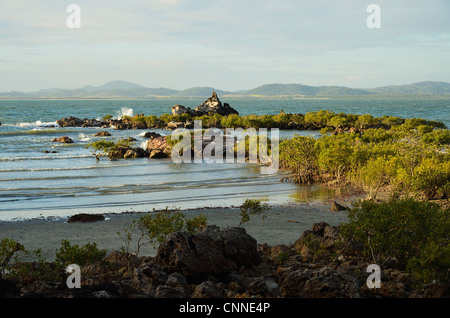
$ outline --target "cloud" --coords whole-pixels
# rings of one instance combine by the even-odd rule
[[[247,0],[163,0],[141,1],[100,0],[96,1],[81,0],[73,1],[81,7],[81,29],[67,29],[66,24],[68,3],[48,0],[25,1],[1,0],[0,25],[1,59],[21,62],[7,66],[10,74],[24,74],[23,65],[35,65],[41,72],[54,63],[66,65],[66,73],[79,73],[81,68],[86,76],[99,78],[108,65],[108,74],[116,74],[115,78],[120,78],[121,74],[131,74],[127,68],[139,71],[138,65],[142,65],[141,72],[155,72],[157,78],[166,78],[165,70],[184,72],[182,77],[188,81],[194,68],[209,79],[214,80],[208,73],[208,69],[213,69],[227,77],[220,81],[233,87],[261,80],[270,82],[272,77],[278,81],[303,82],[305,78],[320,81],[348,81],[348,76],[355,74],[363,76],[359,82],[369,85],[371,76],[375,71],[378,79],[382,78],[381,74],[391,74],[392,67],[406,75],[415,70],[422,72],[424,79],[430,74],[445,74],[442,65],[449,65],[443,58],[450,50],[450,26],[448,19],[450,4],[447,0],[422,1],[418,0],[376,1],[381,7],[382,28],[374,30],[366,27],[367,5],[359,0],[336,1],[328,0],[305,1],[293,0],[274,1],[270,0],[251,1]],[[4,79],[0,84],[11,87]],[[149,78],[145,84],[157,81]],[[238,85],[235,78],[242,78]],[[421,65],[427,65],[428,71]]]

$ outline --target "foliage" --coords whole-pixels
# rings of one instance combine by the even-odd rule
[[[367,128],[361,133],[344,133],[325,135],[318,138],[295,136],[289,139],[285,139],[280,142],[280,167],[290,171],[294,182],[305,184],[321,181],[344,184],[351,184],[363,188],[370,198],[375,198],[379,190],[383,188],[390,189],[401,195],[421,197],[428,199],[445,199],[450,197],[450,156],[449,149],[450,131],[436,128],[432,122],[421,119],[409,120],[399,125],[394,125],[396,118],[385,117],[381,122],[389,121],[392,125],[389,129],[381,128]],[[367,126],[376,120],[367,115],[363,121]],[[331,114],[323,112],[321,116],[330,118]],[[357,122],[363,120],[359,115]]]
[[[17,257],[17,253],[22,252],[26,252],[26,251],[23,245],[12,239],[6,238],[5,238],[0,241],[0,277],[3,276],[8,269],[11,261],[16,254]]]
[[[156,244],[164,241],[167,237],[170,234],[177,231],[184,230],[194,233],[202,229],[206,226],[206,218],[201,214],[190,219],[186,218],[185,214],[181,212],[179,208],[171,209],[167,207],[163,210],[158,212],[145,215],[140,218],[138,224],[139,228],[145,229],[147,237],[150,243],[156,246]]]
[[[433,279],[448,280],[449,276],[448,268],[450,267],[450,209],[443,209],[432,203],[407,198],[395,201],[380,203],[365,201],[355,205],[349,212],[348,216],[349,222],[342,225],[342,230],[345,235],[362,243],[365,248],[365,252],[373,258],[375,262],[379,262],[384,258],[389,256],[397,258],[401,266],[409,270],[416,276],[428,281]]]
[[[71,264],[76,264],[80,266],[94,263],[103,261],[106,255],[106,249],[99,249],[96,243],[88,243],[82,246],[76,245],[77,244],[72,245],[68,240],[62,240],[60,248],[56,252],[56,258],[55,262],[59,268],[64,269]]]
[[[317,154],[316,143],[316,139],[312,137],[308,137],[296,135],[291,139],[286,139],[281,141],[280,146],[280,165],[282,169],[286,169],[292,171],[296,182],[303,184],[309,184],[317,180],[318,172]]]
[[[143,245],[149,243],[155,247],[159,243],[163,242],[171,233],[182,230],[186,230],[190,233],[196,233],[206,227],[207,219],[204,215],[200,214],[192,218],[188,218],[181,212],[179,208],[171,209],[167,207],[163,210],[139,217],[139,220],[135,220],[127,227],[117,233],[124,243],[125,245],[121,247],[121,253],[126,256],[129,270],[133,267]],[[132,253],[131,248],[135,235],[137,235],[136,244],[136,250]]]
[[[112,115],[106,115],[101,119],[106,122],[111,120],[113,117]]]
[[[261,216],[262,220],[265,220],[266,216],[264,212],[270,209],[269,205],[265,203],[263,205],[260,200],[248,199],[246,199],[244,203],[240,206],[240,208],[241,214],[240,212],[241,219],[239,225],[240,226],[244,223],[248,222],[250,220],[250,216],[252,215],[256,215]]]
[[[29,282],[38,280],[53,279],[58,277],[58,274],[53,271],[49,263],[42,258],[40,249],[33,251],[26,250],[23,245],[12,239],[5,238],[0,241],[0,277],[18,278],[23,282]],[[25,262],[24,258],[31,257],[37,260],[36,262]]]
[[[360,115],[356,114],[337,113],[327,110],[320,110],[299,114],[285,113],[282,111],[278,114],[274,115],[270,114],[256,115],[254,114],[242,116],[235,114],[231,114],[227,116],[216,114],[208,114],[201,116],[192,116],[186,113],[178,115],[167,114],[163,114],[159,116],[154,115],[144,116],[146,115],[123,116],[122,121],[146,125],[148,128],[161,127],[172,121],[177,122],[192,122],[196,120],[202,121],[202,127],[207,128],[265,128],[294,129],[304,130],[305,129],[320,129],[327,128],[331,130],[338,128],[342,128],[347,129],[351,127],[362,129],[378,128],[389,129],[392,127],[402,126],[403,131],[419,130],[423,134],[424,129],[431,133],[430,129],[437,129],[445,130],[445,125],[441,122],[427,120],[419,118],[407,119],[391,116],[375,117],[369,114]],[[110,119],[113,117],[109,115],[103,118]]]
[[[121,147],[129,147],[132,143],[133,142],[127,139],[121,139],[117,141],[118,142],[104,140],[100,140],[93,142],[90,143],[85,146],[85,148],[89,148],[94,151],[93,152],[94,155],[98,155],[105,156],[118,149]]]

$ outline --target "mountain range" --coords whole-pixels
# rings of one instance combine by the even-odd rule
[[[299,84],[267,84],[248,90],[244,90],[233,92],[225,91],[211,87],[194,87],[182,90],[178,90],[167,88],[150,88],[134,83],[123,81],[111,81],[100,86],[92,86],[88,85],[77,89],[63,89],[59,88],[43,89],[33,92],[22,92],[16,91],[4,92],[0,92],[0,99],[17,99],[40,98],[50,99],[71,98],[122,98],[126,99],[141,98],[185,98],[210,97],[213,90],[220,96],[240,98],[265,98],[276,97],[297,98],[361,96],[389,96],[393,95],[408,96],[426,95],[429,96],[450,96],[450,83],[444,82],[427,81],[404,85],[394,85],[368,89],[361,89],[338,86],[311,86]]]

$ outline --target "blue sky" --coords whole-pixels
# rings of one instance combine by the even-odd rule
[[[76,88],[86,85],[100,85],[112,80],[124,80],[150,87],[163,87],[182,89],[197,86],[210,86],[220,89],[233,91],[252,88],[269,83],[301,83],[307,85],[333,85],[363,88],[410,83],[427,80],[450,82],[450,1],[446,0],[373,0],[369,1],[357,0],[280,0],[276,1],[258,0],[168,0],[132,1],[76,0],[65,1],[43,0],[0,0],[0,91],[31,91],[51,87]],[[69,29],[66,25],[67,14],[66,7],[73,2],[81,7],[81,29]],[[366,7],[373,2],[381,7],[381,29],[368,29]]]

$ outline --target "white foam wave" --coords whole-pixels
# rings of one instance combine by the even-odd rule
[[[81,142],[82,141],[90,141],[91,139],[91,138],[82,133],[81,132],[78,136]]]
[[[24,128],[33,128],[46,127],[44,128],[53,127],[59,127],[59,125],[55,122],[43,122],[39,120],[38,120],[33,123],[24,122],[22,123],[18,123],[15,125]]]
[[[133,117],[133,109],[131,108],[124,107],[119,111],[117,113],[117,118],[115,119],[120,119],[125,116]]]

